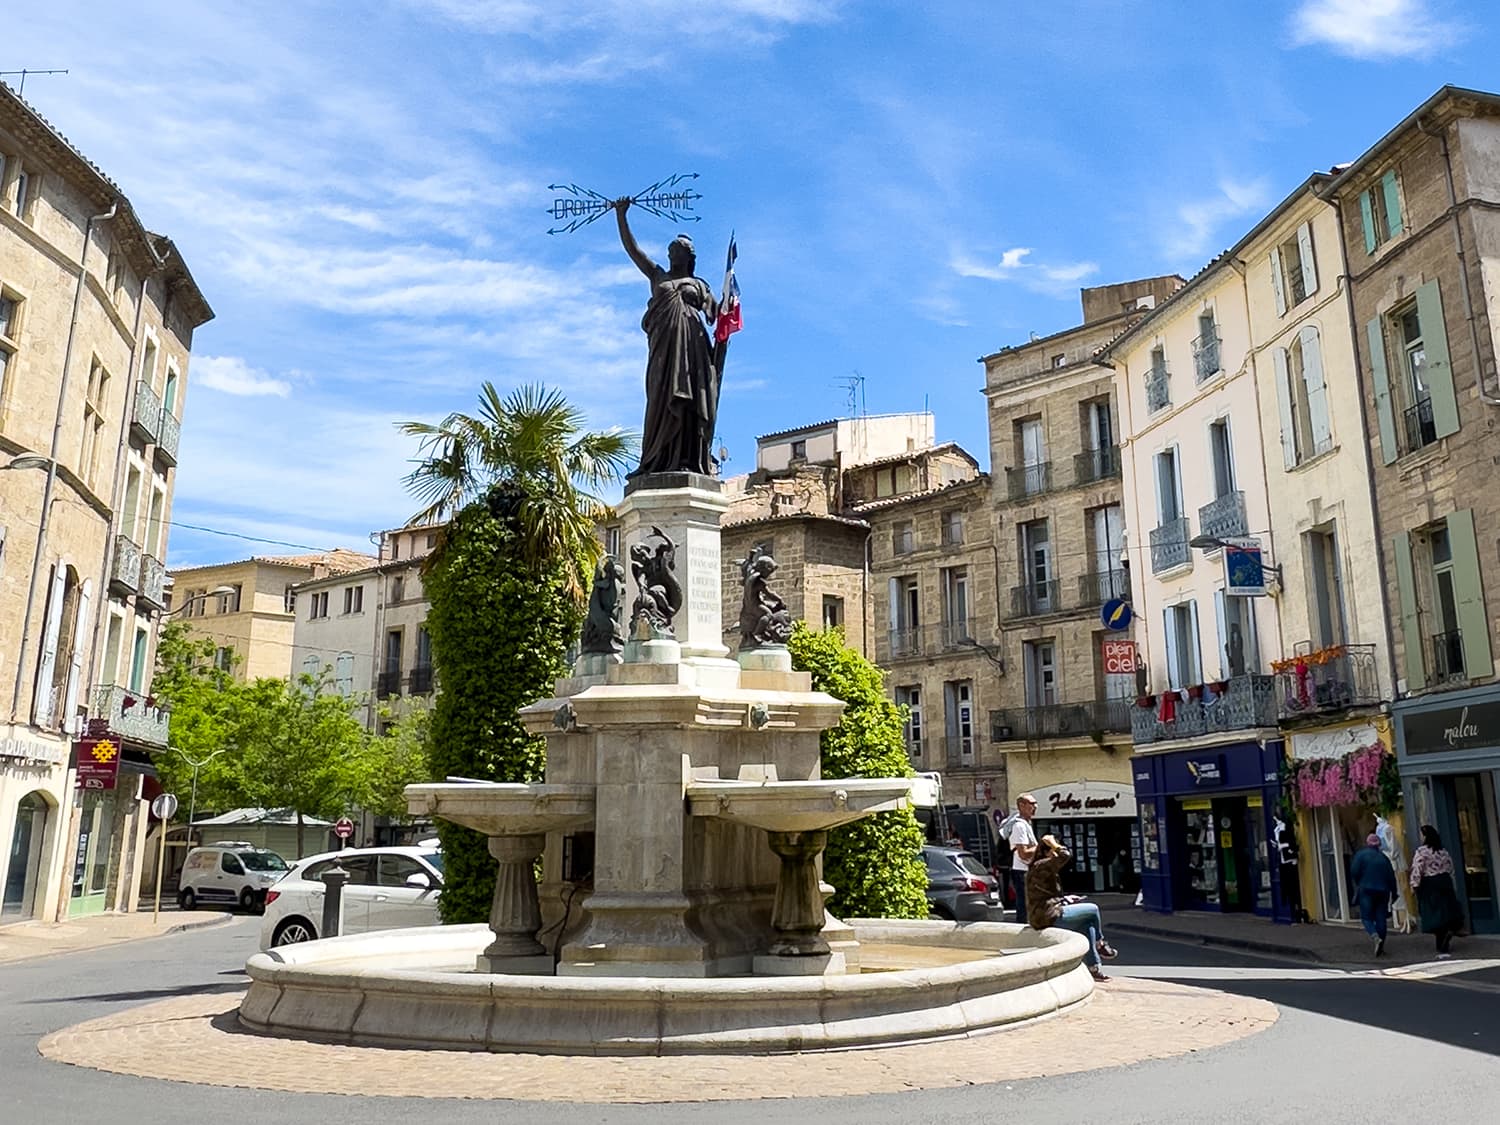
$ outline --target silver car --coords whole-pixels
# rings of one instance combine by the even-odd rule
[[[990,919],[990,908],[1001,906],[999,882],[979,861],[973,854],[958,848],[927,845],[922,848],[928,879],[927,896],[930,913],[944,919],[959,921],[983,921]]]

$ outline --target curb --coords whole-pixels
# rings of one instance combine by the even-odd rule
[[[1106,920],[1111,930],[1134,935],[1230,948],[1314,962],[1320,964],[1337,964],[1342,962],[1328,960],[1317,953],[1303,947],[1254,940],[1161,929],[1133,923]]]
[[[179,923],[170,927],[158,935],[145,935],[150,936],[163,937],[198,929],[203,929],[226,924],[235,919],[235,915],[228,912],[221,912],[211,916],[205,916],[202,921],[187,921]]]

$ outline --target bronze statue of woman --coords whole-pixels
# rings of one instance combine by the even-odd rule
[[[620,236],[624,249],[651,284],[651,296],[641,325],[648,338],[645,412],[640,463],[631,476],[685,471],[706,474],[711,472],[710,448],[715,431],[721,376],[710,331],[719,310],[709,284],[694,275],[696,261],[691,239],[679,234],[668,247],[669,268],[664,269],[641,251],[628,226],[625,213],[632,201],[627,197],[614,201]]]

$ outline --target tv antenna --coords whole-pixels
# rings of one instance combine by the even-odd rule
[[[856,368],[850,376],[836,381],[835,385],[843,387],[846,391],[846,408],[848,416],[852,418],[862,416],[866,413],[864,388],[865,378]]]
[[[45,69],[41,70],[21,69],[22,70],[0,71],[0,79],[16,75],[20,75],[20,82],[17,88],[18,96],[24,95],[24,85],[28,75],[66,75],[70,72],[66,69]]]

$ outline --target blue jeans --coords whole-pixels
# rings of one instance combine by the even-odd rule
[[[1357,896],[1361,921],[1367,933],[1382,940],[1387,937],[1387,918],[1390,907],[1391,896],[1385,892],[1359,891]]]
[[[1100,960],[1096,946],[1103,939],[1102,922],[1098,906],[1092,903],[1077,903],[1064,906],[1061,915],[1055,924],[1060,928],[1067,929],[1085,936],[1088,941],[1088,950],[1084,957],[1084,962],[1092,971],[1100,968]]]
[[[1028,922],[1026,903],[1025,883],[1027,871],[1023,869],[1012,869],[1010,873],[1011,883],[1014,891],[1016,903],[1016,919],[1017,923],[1024,925]]]

